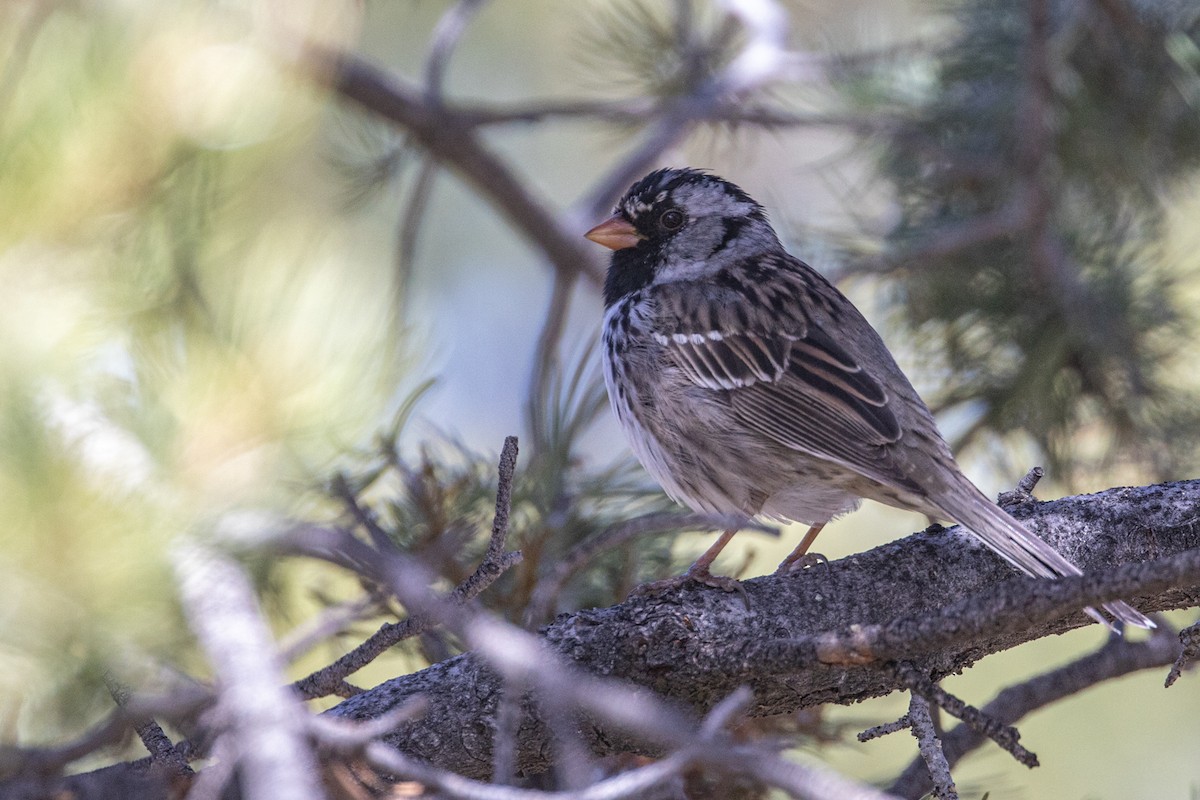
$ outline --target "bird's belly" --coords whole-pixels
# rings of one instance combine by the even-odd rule
[[[722,393],[696,387],[671,368],[655,371],[638,370],[647,380],[630,382],[626,373],[619,374],[611,359],[607,359],[605,372],[611,404],[637,458],[670,497],[694,510],[709,513],[765,516],[813,524],[823,522],[857,507],[861,493],[855,493],[852,484],[862,478],[835,464],[796,452],[731,423],[733,413]]]

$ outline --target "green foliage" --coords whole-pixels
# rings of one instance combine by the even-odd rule
[[[95,665],[138,673],[149,663],[188,663],[194,646],[175,599],[170,563],[172,542],[207,529],[223,512],[243,508],[283,510],[346,443],[360,439],[379,419],[405,360],[393,334],[389,296],[377,290],[381,279],[345,254],[339,221],[309,184],[320,95],[284,76],[252,19],[203,2],[168,4],[6,4],[0,11],[0,286],[0,581],[6,588],[1,630],[0,726],[12,735],[42,737],[80,726],[100,707],[112,706]]]
[[[895,298],[923,346],[945,358],[948,369],[935,404],[942,408],[966,405],[975,419],[960,445],[985,431],[1029,433],[1045,451],[1059,476],[1124,459],[1168,476],[1192,463],[1200,431],[1196,388],[1179,379],[1180,353],[1194,339],[1196,315],[1178,300],[1179,269],[1159,258],[1173,191],[1193,176],[1200,161],[1200,13],[1184,4],[1082,4],[964,0],[949,9],[960,27],[928,63],[930,78],[914,92],[913,83],[892,85],[874,96],[898,121],[887,130],[881,174],[893,184],[902,213],[888,238],[887,274],[898,286]],[[1033,23],[1044,8],[1044,26]],[[852,83],[861,98],[864,82]]]

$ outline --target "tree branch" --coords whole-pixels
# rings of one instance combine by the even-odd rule
[[[1026,767],[1033,768],[1039,766],[1037,756],[1023,747],[1019,742],[1020,734],[1014,727],[1006,725],[982,711],[970,705],[927,680],[910,666],[902,664],[897,666],[896,673],[898,678],[912,693],[937,706],[961,721],[973,730],[993,741]],[[935,765],[931,764],[923,742],[921,755],[925,762],[936,785],[938,776],[934,771]],[[914,735],[921,741],[926,734],[914,730]],[[914,720],[910,709],[909,720],[914,729],[918,723]],[[944,760],[939,741],[937,756]],[[944,767],[948,775],[949,767],[948,762]],[[928,706],[924,709],[928,718]]]
[[[218,679],[220,713],[228,728],[219,735],[233,740],[241,785],[248,797],[278,796],[306,800],[322,797],[315,755],[305,736],[305,713],[297,697],[285,688],[284,673],[269,630],[260,613],[252,586],[238,565],[215,551],[190,542],[178,545],[174,566],[179,578],[181,598],[190,623],[213,666]]]
[[[912,735],[917,739],[921,758],[926,766],[927,773],[932,779],[934,797],[940,800],[958,800],[958,794],[950,770],[950,766],[943,752],[942,743],[934,727],[930,712],[929,701],[914,691],[910,697],[910,705],[907,717]]]
[[[753,715],[779,714],[828,702],[847,703],[892,692],[901,686],[889,662],[907,659],[934,681],[968,666],[988,654],[1088,624],[1079,608],[1123,596],[1147,612],[1195,605],[1200,588],[1200,480],[1105,492],[1015,508],[1014,513],[1089,572],[1082,578],[1047,582],[1015,576],[998,557],[955,529],[922,533],[797,575],[746,580],[752,611],[724,593],[697,588],[561,617],[541,632],[548,646],[590,673],[620,678],[704,713],[744,682],[754,690]],[[387,682],[338,706],[330,713],[355,718],[374,718],[419,692],[430,696],[431,713],[388,736],[388,743],[412,756],[472,777],[486,777],[492,768],[491,733],[503,682],[478,654],[466,654]],[[517,747],[517,768],[528,773],[549,767],[545,726],[525,723]],[[643,743],[590,726],[583,732],[593,752],[647,749]]]
[[[1012,725],[1029,713],[1104,681],[1135,671],[1169,665],[1180,647],[1166,627],[1160,627],[1148,640],[1134,643],[1119,637],[1111,637],[1099,650],[1069,664],[1002,691],[982,709],[982,713],[1003,724]],[[942,736],[943,751],[950,768],[987,740],[983,733],[963,723]],[[924,796],[932,787],[923,761],[915,759],[895,781],[889,792],[898,796],[916,799]]]
[[[1178,637],[1182,648],[1175,660],[1165,680],[1165,688],[1169,688],[1176,682],[1183,672],[1200,654],[1200,623],[1196,623],[1180,631]]]
[[[518,231],[542,251],[557,271],[570,275],[581,272],[598,287],[602,279],[598,254],[585,246],[580,231],[568,230],[553,211],[530,193],[524,182],[496,155],[481,142],[470,126],[459,121],[452,110],[429,99],[426,94],[413,86],[348,53],[338,53],[310,44],[301,67],[317,80],[330,85],[342,96],[404,129],[435,158],[461,177]]]

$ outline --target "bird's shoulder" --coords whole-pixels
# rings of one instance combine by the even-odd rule
[[[715,391],[731,392],[730,400],[757,421],[781,415],[826,418],[831,427],[856,429],[861,437],[880,444],[898,439],[902,430],[889,401],[896,379],[909,386],[869,324],[834,286],[804,263],[784,254],[716,273],[707,281],[656,286],[653,337],[684,374],[696,385]]]
[[[874,336],[874,331],[853,305],[828,279],[799,259],[781,251],[733,262],[703,279],[660,284],[648,288],[642,294],[642,301],[649,310],[656,331],[669,336],[677,334],[687,336],[717,334],[723,335],[748,334],[796,339],[807,337],[813,328],[846,326],[855,330],[864,327]]]

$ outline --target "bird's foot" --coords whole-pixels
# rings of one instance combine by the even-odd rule
[[[656,596],[661,595],[669,591],[676,590],[690,583],[698,583],[728,592],[736,592],[740,594],[748,611],[750,607],[750,601],[745,589],[741,582],[731,577],[713,575],[706,569],[697,569],[693,567],[682,574],[674,577],[646,583],[636,587],[629,596]]]
[[[818,553],[806,553],[794,559],[785,559],[777,568],[774,574],[777,576],[791,574],[818,565],[828,565],[829,561],[827,557]]]

